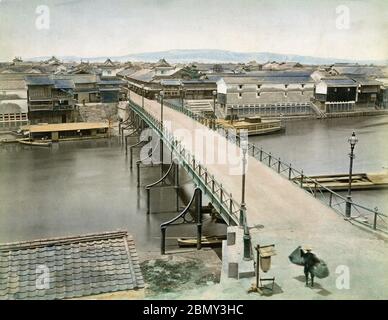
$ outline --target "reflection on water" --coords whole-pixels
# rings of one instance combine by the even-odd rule
[[[354,130],[359,139],[359,141],[355,148],[354,173],[379,172],[388,167],[388,152],[387,148],[388,136],[388,117],[369,117],[347,118],[300,121],[286,122],[286,132],[272,135],[250,137],[250,141],[284,160],[290,163],[297,169],[303,169],[306,175],[347,173],[349,169],[349,157],[350,147],[347,140]],[[352,192],[354,201],[372,208],[376,206],[383,212],[388,214],[388,189]]]
[[[153,190],[152,209],[163,213],[146,214],[144,188],[136,188],[136,169],[132,173],[129,168],[129,160],[116,138],[111,140],[95,140],[54,144],[52,148],[33,147],[11,144],[0,147],[0,243],[7,242],[99,232],[123,229],[134,235],[138,249],[144,251],[158,251],[160,240],[160,224],[172,218],[177,213],[171,212],[176,204],[173,189]],[[142,169],[142,180],[143,184],[153,182],[160,177],[160,167]],[[168,236],[195,235],[195,224],[168,230]],[[204,221],[204,232],[211,227],[210,221]],[[176,241],[169,241],[175,245]]]

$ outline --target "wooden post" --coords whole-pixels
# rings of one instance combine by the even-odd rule
[[[164,255],[165,255],[165,246],[166,232],[166,228],[164,227],[162,228],[161,229],[161,254]]]
[[[132,171],[133,165],[133,152],[132,147],[128,148],[130,149],[130,168]]]
[[[146,189],[147,201],[147,214],[150,214],[150,192],[151,192],[150,188],[148,188]]]
[[[137,187],[140,187],[140,162],[138,162],[136,163],[137,169]]]
[[[176,163],[175,168],[175,180],[176,196],[176,210],[179,211],[179,165],[180,164]]]
[[[201,243],[202,237],[202,192],[199,188],[195,191],[197,192],[196,201],[196,205],[197,225],[197,250],[200,250],[202,246],[202,241]]]
[[[300,183],[300,187],[303,188],[303,182],[304,178],[303,171],[302,169],[301,174]]]
[[[376,207],[374,211],[374,216],[373,229],[376,230],[377,226],[377,222],[378,208]]]
[[[259,248],[260,250],[260,245],[257,245],[256,248],[257,257],[256,258],[256,288],[259,289],[260,289],[260,257]]]

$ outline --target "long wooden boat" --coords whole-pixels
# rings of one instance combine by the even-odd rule
[[[201,242],[202,246],[218,246],[222,245],[222,241],[226,239],[226,235],[223,235],[219,236],[204,236],[201,238]],[[183,237],[177,239],[178,245],[181,247],[187,247],[196,246],[197,244],[197,238],[195,237]]]
[[[22,139],[24,140],[18,140],[19,143],[26,145],[42,147],[50,147],[52,146],[52,142],[41,142],[26,140]]]
[[[337,191],[343,191],[348,190],[349,182],[349,174],[336,174],[332,175],[323,175],[309,176],[304,178],[302,187],[305,189],[315,189],[315,182],[311,181],[311,179],[315,181],[321,185],[329,189]],[[358,190],[377,189],[388,188],[388,171],[377,173],[360,173],[352,175],[352,185],[351,183],[352,190]],[[300,177],[292,179],[292,180],[300,185]],[[326,190],[321,188],[323,192]]]
[[[284,130],[284,128],[280,120],[263,120],[259,117],[251,117],[232,121],[228,120],[218,119],[217,122],[220,125],[224,127],[224,129],[233,129],[237,131],[237,134],[239,134],[240,130],[247,130],[248,136],[261,135],[268,134],[279,131]]]

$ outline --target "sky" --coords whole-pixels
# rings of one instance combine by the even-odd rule
[[[243,52],[269,52],[287,54],[295,54],[343,59],[378,60],[388,59],[388,0],[353,0],[349,1],[327,0],[176,0],[0,0],[0,61],[10,60],[14,57],[65,56],[91,57],[102,56],[118,56],[135,53],[181,49],[219,49]]]

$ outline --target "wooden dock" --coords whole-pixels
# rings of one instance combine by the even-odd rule
[[[335,174],[333,175],[318,175],[305,177],[303,183],[303,187],[306,189],[315,188],[315,182],[329,189],[337,191],[343,191],[348,190],[349,182],[349,174]],[[356,190],[379,189],[388,188],[388,171],[377,173],[358,173],[352,175],[352,190]],[[292,179],[299,184],[301,179],[299,178]]]

